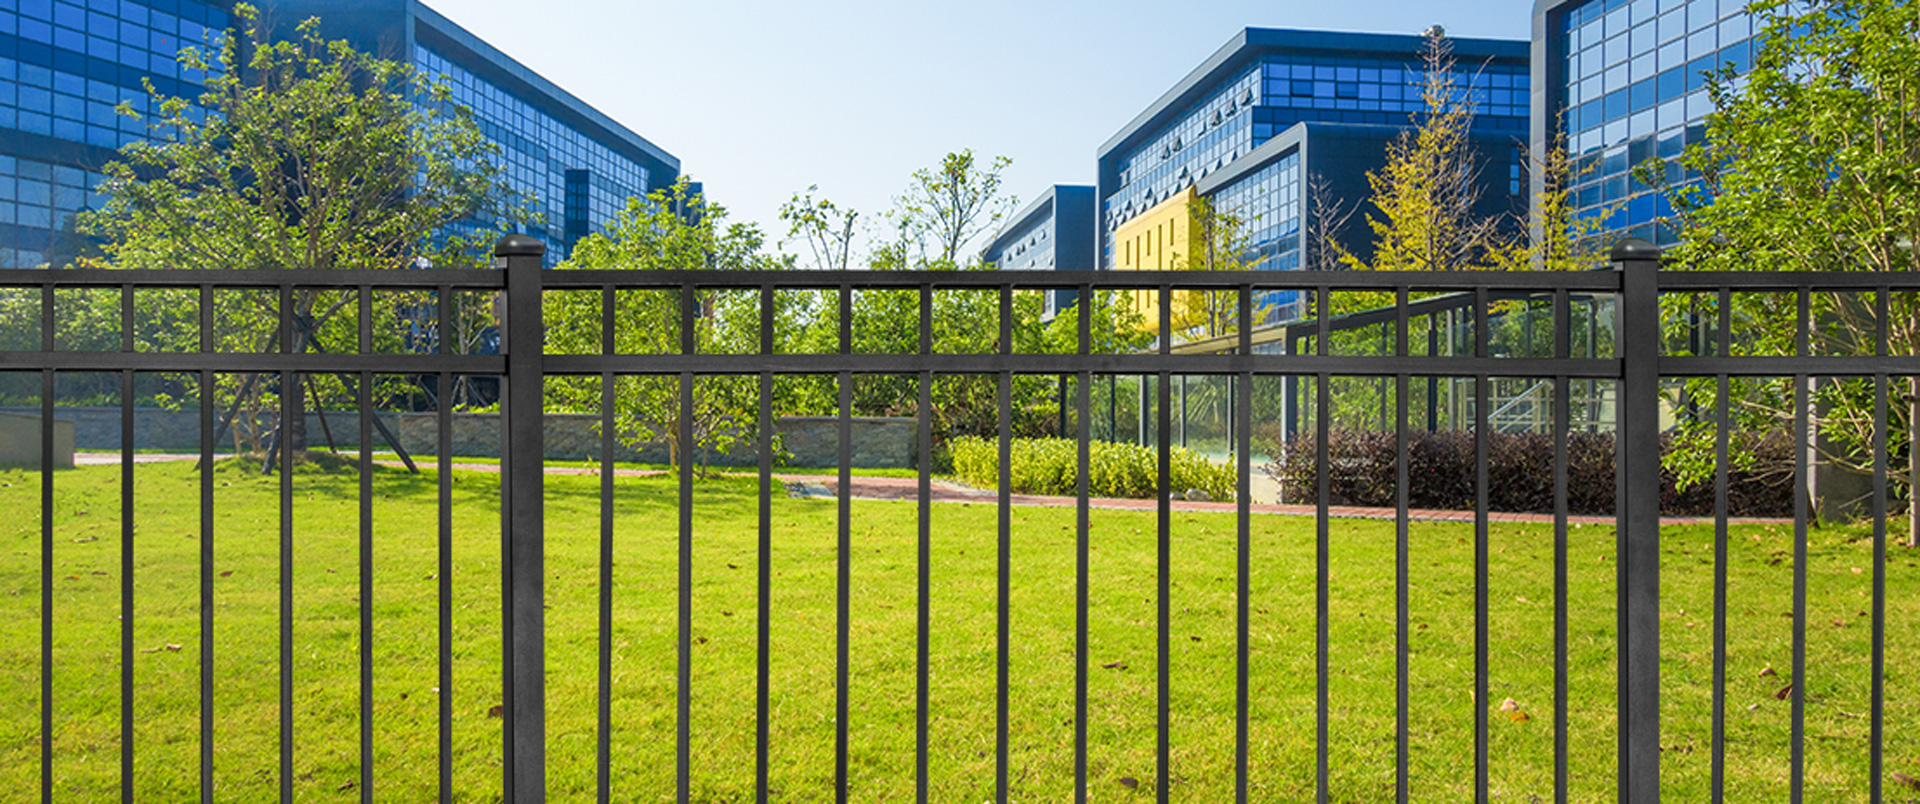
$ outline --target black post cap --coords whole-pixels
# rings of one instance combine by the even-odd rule
[[[498,241],[493,252],[495,257],[509,257],[522,256],[543,257],[546,251],[546,246],[542,241],[527,235],[515,233],[506,235]]]
[[[1612,248],[1610,259],[1614,262],[1641,261],[1657,261],[1661,259],[1662,253],[1659,247],[1643,239],[1630,237],[1617,241]]]

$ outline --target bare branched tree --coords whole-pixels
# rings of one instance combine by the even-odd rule
[[[1307,270],[1334,270],[1344,267],[1342,257],[1346,252],[1340,242],[1341,235],[1357,210],[1357,206],[1348,206],[1347,200],[1333,192],[1330,181],[1322,174],[1309,174],[1307,182],[1308,218],[1306,222],[1307,240],[1303,268]]]

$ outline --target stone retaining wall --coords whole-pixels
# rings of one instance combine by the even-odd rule
[[[0,412],[0,465],[11,465],[37,467],[42,464],[43,437],[38,408],[29,413],[15,412]],[[74,465],[75,441],[75,427],[73,422],[64,421],[56,417],[54,432],[54,467],[71,469]]]
[[[912,468],[917,447],[913,418],[857,417],[852,420],[852,466],[859,468]],[[830,417],[782,417],[775,426],[790,457],[786,465],[801,467],[832,467],[838,462],[837,419]],[[199,414],[198,410],[135,409],[134,449],[192,451],[199,450]],[[544,453],[553,460],[597,460],[600,441],[597,415],[547,414]],[[56,421],[72,422],[72,442],[79,451],[113,451],[122,449],[119,407],[63,407],[56,410]],[[499,414],[454,414],[452,438],[453,454],[462,457],[499,457],[500,425]],[[437,413],[382,413],[377,415],[411,454],[430,455],[437,449]],[[353,413],[327,412],[334,443],[344,450],[358,447],[358,419]],[[665,464],[669,459],[665,442],[632,447],[617,446],[615,460]],[[27,415],[31,420],[10,417],[0,423],[10,429],[32,429],[37,450],[38,408],[6,408],[0,412]],[[758,460],[750,444],[729,455],[709,456],[707,464],[727,466],[756,466]],[[327,442],[317,415],[309,414],[307,428],[312,448],[323,448]],[[376,440],[376,449],[387,448],[383,441]]]

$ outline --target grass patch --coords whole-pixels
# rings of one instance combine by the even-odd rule
[[[438,691],[437,476],[380,468],[373,474],[373,696],[376,798],[420,802],[436,795],[438,700],[451,695],[457,799],[499,800],[500,720],[490,717],[500,684],[498,475],[479,471],[454,474],[453,688]],[[1550,526],[1494,524],[1490,542],[1490,700],[1474,702],[1472,526],[1415,522],[1411,568],[1412,790],[1418,802],[1471,798],[1474,706],[1488,708],[1496,799],[1552,798],[1553,570]],[[359,800],[360,476],[351,466],[307,465],[293,479],[294,788],[299,801]],[[118,466],[56,473],[53,593],[55,800],[108,801],[119,796],[121,539]],[[216,801],[271,800],[279,785],[280,480],[233,461],[217,463],[213,542]],[[199,479],[190,462],[135,468],[135,794],[160,801],[192,799],[199,783]],[[616,477],[612,639],[614,784],[622,800],[671,800],[677,627],[677,478]],[[703,801],[751,800],[757,616],[757,479],[732,475],[697,483],[694,504],[694,798]],[[855,501],[852,516],[850,773],[855,801],[909,800],[913,787],[917,524],[914,504]],[[1091,511],[1088,715],[1090,786],[1100,801],[1153,795],[1158,587],[1154,512]],[[993,790],[996,510],[992,504],[940,504],[931,521],[930,785],[937,800],[985,801]],[[774,492],[771,782],[777,801],[831,800],[837,504]],[[1230,800],[1233,787],[1235,523],[1231,514],[1174,513],[1171,535],[1172,798],[1197,802]],[[1258,516],[1251,521],[1251,775],[1260,800],[1300,800],[1314,793],[1315,523],[1310,518]],[[1330,521],[1330,729],[1333,801],[1371,802],[1390,797],[1394,784],[1394,532],[1391,522]],[[1020,507],[1012,511],[1012,780],[1017,801],[1065,801],[1072,786],[1074,512]],[[1862,527],[1815,529],[1809,551],[1808,791],[1823,802],[1865,799],[1871,553]],[[1738,526],[1732,537],[1728,708],[1730,801],[1782,798],[1786,779],[1789,702],[1775,699],[1790,672],[1792,527]],[[590,800],[596,738],[600,477],[547,477],[549,779],[555,800]],[[1706,798],[1711,668],[1712,527],[1684,526],[1663,533],[1663,781],[1676,801]],[[41,589],[38,473],[0,470],[0,654],[0,790],[38,786]],[[1614,767],[1614,532],[1591,525],[1570,532],[1569,643],[1573,800],[1611,802]],[[1920,580],[1912,552],[1888,555],[1887,770],[1920,775],[1913,668],[1920,655]],[[1511,698],[1525,718],[1498,709]]]
[[[864,477],[918,478],[918,470],[909,468],[868,468],[856,467],[850,471],[853,476]],[[778,475],[837,476],[838,467],[816,467],[774,466],[774,473]],[[626,462],[615,461],[613,465],[616,471],[646,471],[671,473],[675,468],[669,464]],[[758,478],[758,467],[726,466],[710,466],[703,468],[707,475],[727,475]],[[599,469],[604,465],[599,460],[565,460],[549,459],[543,464],[548,467]],[[499,466],[499,457],[454,457],[454,464]],[[437,466],[437,457],[412,455],[416,464],[423,469]],[[372,452],[374,460],[399,461],[397,453],[389,451]]]

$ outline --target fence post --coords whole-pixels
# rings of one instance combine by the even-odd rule
[[[1661,474],[1659,399],[1660,322],[1658,276],[1660,249],[1644,240],[1628,238],[1615,245],[1610,256],[1621,274],[1620,358],[1622,374],[1617,431],[1619,479],[1617,498],[1621,531],[1618,537],[1620,712],[1619,772],[1620,800],[1623,804],[1655,804],[1659,799],[1660,730],[1659,725],[1659,545]]]
[[[506,270],[504,331],[501,340],[506,366],[501,399],[502,427],[503,606],[504,682],[504,788],[509,804],[543,804],[545,789],[544,763],[543,460],[543,332],[541,284],[545,247],[541,241],[526,235],[510,234],[498,241],[494,251],[496,267]]]

